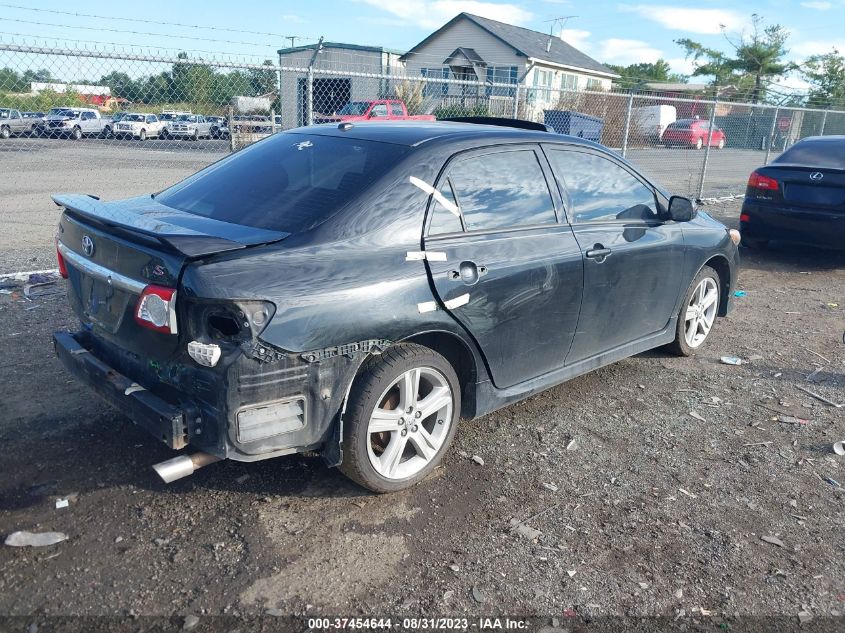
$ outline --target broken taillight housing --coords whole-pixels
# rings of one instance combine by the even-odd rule
[[[56,244],[56,251],[58,267],[59,272],[61,277],[67,279],[68,277],[68,272],[66,263],[64,258],[59,248],[59,243],[57,239]]]
[[[135,319],[138,324],[149,329],[164,333],[177,334],[176,312],[175,314],[176,289],[153,285],[148,285],[144,289],[138,301],[135,313]]]

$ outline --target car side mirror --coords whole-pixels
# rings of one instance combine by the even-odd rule
[[[687,222],[692,220],[695,216],[696,212],[692,201],[688,198],[681,196],[672,196],[669,201],[668,213],[670,218],[677,222]]]

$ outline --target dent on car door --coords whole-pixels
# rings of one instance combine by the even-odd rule
[[[584,254],[584,294],[580,318],[567,363],[573,363],[646,337],[663,330],[674,315],[683,278],[685,250],[681,225],[665,219],[658,207],[654,189],[625,166],[609,157],[594,151],[548,147],[544,150],[563,191],[565,203],[575,236]]]
[[[582,256],[569,226],[558,222],[560,202],[556,189],[548,187],[552,177],[541,153],[532,146],[471,152],[454,157],[437,182],[438,193],[430,202],[425,240],[428,269],[440,303],[465,329],[477,343],[488,364],[493,382],[497,387],[508,387],[562,366],[573,337],[580,307],[583,272]]]

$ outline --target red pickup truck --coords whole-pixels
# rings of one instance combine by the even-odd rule
[[[420,120],[431,121],[435,120],[434,115],[409,115],[405,103],[400,100],[370,100],[366,101],[355,101],[348,103],[333,115],[329,116],[314,116],[314,123],[357,122],[370,120],[389,121]]]

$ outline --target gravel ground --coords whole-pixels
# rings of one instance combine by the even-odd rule
[[[172,455],[119,413],[104,406],[63,371],[51,350],[50,332],[75,325],[61,292],[30,301],[0,294],[0,382],[3,386],[0,440],[6,447],[0,493],[0,532],[58,530],[70,540],[41,549],[0,547],[0,615],[21,616],[20,629],[53,615],[253,615],[283,613],[361,615],[469,615],[506,613],[557,617],[654,616],[697,618],[727,627],[749,616],[782,616],[786,631],[798,626],[799,615],[830,626],[845,607],[845,505],[845,459],[832,454],[830,444],[845,437],[843,413],[796,389],[800,385],[834,401],[845,401],[845,348],[842,344],[845,255],[792,247],[778,247],[763,253],[745,251],[735,312],[718,322],[705,349],[686,360],[655,351],[614,364],[481,419],[462,423],[451,451],[431,478],[411,490],[388,496],[372,496],[314,458],[296,456],[251,464],[219,463],[168,486],[158,482],[148,466]],[[723,354],[743,357],[740,367],[719,363]],[[717,210],[724,220],[734,222],[737,208]],[[55,500],[67,498],[70,506],[57,510]]]

